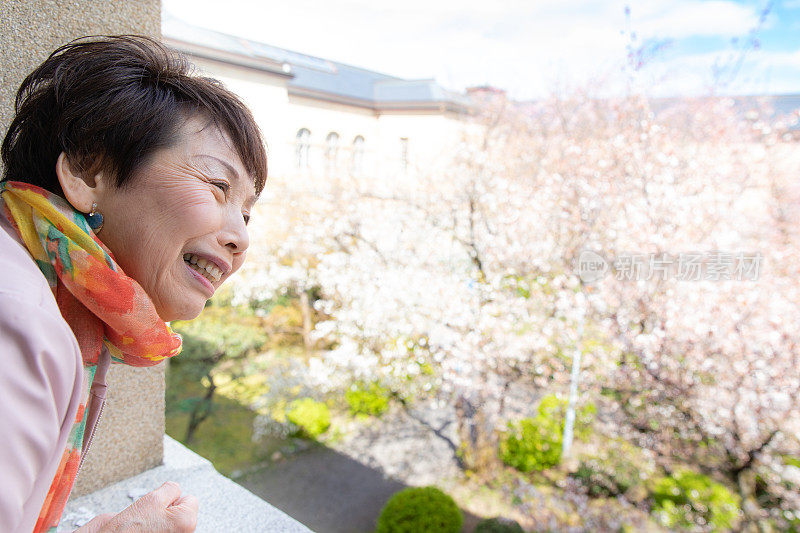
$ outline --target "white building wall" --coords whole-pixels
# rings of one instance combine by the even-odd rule
[[[267,145],[268,155],[269,173],[273,174],[290,165],[292,161],[279,140],[283,138],[286,125],[290,119],[287,86],[287,79],[270,73],[220,62],[196,58],[193,58],[193,62],[203,74],[217,79],[223,82],[227,88],[239,96],[252,112],[262,132]]]
[[[360,135],[365,141],[360,175],[377,179],[392,179],[433,173],[450,162],[456,145],[461,139],[466,122],[456,115],[433,111],[377,113],[371,109],[313,98],[289,95],[286,78],[266,72],[212,60],[193,58],[194,63],[203,74],[219,79],[248,105],[263,132],[268,150],[270,176],[299,176],[308,175],[325,176],[330,174],[347,175],[353,170],[353,140]],[[309,168],[298,168],[296,155],[297,133],[302,127],[310,130]],[[326,138],[331,131],[340,135],[336,160],[328,164]],[[403,163],[401,139],[407,139],[408,164]]]
[[[425,175],[437,171],[451,162],[455,147],[461,139],[462,131],[465,125],[464,121],[453,116],[420,112],[420,113],[402,113],[384,114],[379,117],[379,151],[384,161],[382,171],[390,176],[403,175],[402,144],[401,139],[407,139],[408,151],[407,175]]]
[[[302,127],[311,131],[309,159],[310,172],[325,173],[329,171],[329,165],[326,156],[326,139],[329,133],[334,132],[339,135],[339,147],[336,159],[330,166],[330,173],[349,173],[352,167],[353,141],[358,135],[365,139],[362,173],[368,175],[375,172],[378,159],[378,124],[376,114],[370,109],[345,105],[303,97],[289,96],[286,122],[278,142],[281,150],[291,155],[291,165],[280,170],[291,174],[307,172],[297,168],[295,150],[297,133]]]

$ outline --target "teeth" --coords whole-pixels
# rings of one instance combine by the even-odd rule
[[[184,261],[192,267],[196,271],[200,273],[210,280],[215,282],[220,280],[223,272],[213,263],[190,253],[188,253],[183,256]]]
[[[207,272],[216,280],[214,281],[219,281],[222,275],[222,271],[218,268],[212,264],[206,267]]]

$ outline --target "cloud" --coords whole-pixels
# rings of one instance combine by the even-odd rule
[[[743,35],[756,26],[760,14],[757,8],[728,1],[714,0],[710,1],[683,1],[663,3],[641,3],[642,12],[638,32],[647,37],[669,38],[678,39],[695,36],[709,36],[734,37]],[[640,19],[635,10],[631,16]]]
[[[635,31],[640,39],[681,39],[692,36],[743,36],[758,23],[758,8],[723,0],[612,0],[607,2],[576,0],[565,4],[546,1],[406,0],[402,2],[379,0],[343,0],[324,2],[313,0],[268,3],[242,0],[226,0],[224,9],[211,0],[164,0],[164,9],[191,23],[298,51],[408,78],[435,78],[446,86],[460,90],[469,85],[490,84],[507,89],[515,96],[524,99],[548,93],[554,86],[580,84],[589,79],[618,77],[625,60],[627,38],[623,30]],[[626,27],[625,4],[631,5],[630,28]]]
[[[642,74],[641,87],[651,96],[688,95],[704,95],[712,92],[731,94],[759,94],[796,93],[800,92],[800,49],[792,51],[780,52],[758,51],[747,54],[739,66],[737,57],[732,57],[717,53],[692,54],[673,58],[651,64]],[[720,81],[714,80],[713,69],[715,64],[727,67]]]

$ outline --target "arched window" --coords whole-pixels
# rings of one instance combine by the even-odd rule
[[[353,175],[361,175],[363,171],[363,161],[365,145],[365,140],[363,136],[359,135],[353,139],[351,168]]]
[[[332,172],[337,166],[339,143],[339,134],[335,132],[330,132],[326,137],[326,148],[325,150],[326,166],[328,172]]]
[[[296,135],[296,163],[298,169],[309,168],[309,159],[310,141],[311,131],[305,128],[301,128]]]

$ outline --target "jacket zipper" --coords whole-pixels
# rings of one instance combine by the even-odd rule
[[[82,450],[79,466],[76,472],[76,480],[81,470],[83,464],[88,453],[89,452],[94,435],[102,417],[105,404],[105,398],[100,406],[97,419],[92,429],[88,439],[84,450]]]
[[[85,458],[89,451],[98,425],[102,416],[107,396],[107,379],[106,374],[111,364],[111,357],[104,345],[98,355],[97,366],[90,388],[89,397],[89,401],[87,401],[87,420],[95,401],[101,400],[97,416],[91,428],[88,439],[84,439],[85,446],[82,445],[80,463],[75,475],[76,479],[83,465]],[[98,388],[96,392],[95,387]]]

